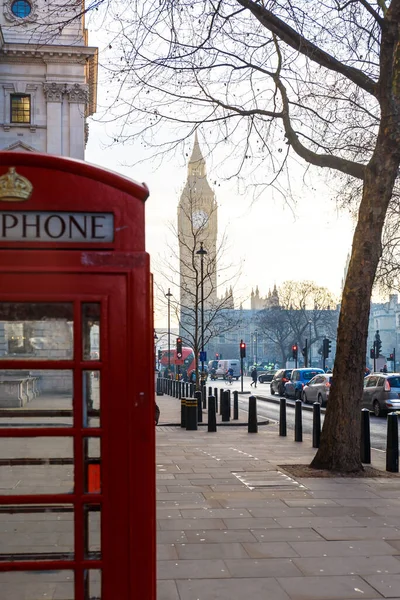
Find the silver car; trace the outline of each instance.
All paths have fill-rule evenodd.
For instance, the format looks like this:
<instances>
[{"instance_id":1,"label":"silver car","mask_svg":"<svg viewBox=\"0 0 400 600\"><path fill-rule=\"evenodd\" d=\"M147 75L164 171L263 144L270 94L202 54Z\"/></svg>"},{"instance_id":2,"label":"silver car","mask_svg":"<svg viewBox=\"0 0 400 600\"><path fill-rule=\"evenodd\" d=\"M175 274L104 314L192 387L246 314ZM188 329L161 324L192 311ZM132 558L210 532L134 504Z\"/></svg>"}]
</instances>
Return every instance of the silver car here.
<instances>
[{"instance_id":1,"label":"silver car","mask_svg":"<svg viewBox=\"0 0 400 600\"><path fill-rule=\"evenodd\" d=\"M362 407L367 408L374 413L377 417L390 412L400 410L400 374L396 373L385 374L383 373L373 373L364 379L364 385L362 401Z\"/></svg>"},{"instance_id":2,"label":"silver car","mask_svg":"<svg viewBox=\"0 0 400 600\"><path fill-rule=\"evenodd\" d=\"M312 403L317 402L322 405L326 405L329 395L331 385L332 381L332 373L323 373L315 376L304 386L303 391L302 398L305 403Z\"/></svg>"}]
</instances>

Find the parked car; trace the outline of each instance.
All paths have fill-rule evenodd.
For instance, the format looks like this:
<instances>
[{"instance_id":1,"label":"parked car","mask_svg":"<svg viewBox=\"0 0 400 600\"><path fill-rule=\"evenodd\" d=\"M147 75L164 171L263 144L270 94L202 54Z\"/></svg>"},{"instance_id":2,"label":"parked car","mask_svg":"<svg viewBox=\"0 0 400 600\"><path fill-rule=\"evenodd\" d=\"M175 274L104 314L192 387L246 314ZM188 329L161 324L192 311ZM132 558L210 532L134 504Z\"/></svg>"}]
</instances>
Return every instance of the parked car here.
<instances>
[{"instance_id":1,"label":"parked car","mask_svg":"<svg viewBox=\"0 0 400 600\"><path fill-rule=\"evenodd\" d=\"M319 374L314 377L305 385L303 389L302 400L306 403L312 403L317 402L322 405L325 406L329 397L329 394L333 376L332 377L332 373L327 373L323 374Z\"/></svg>"},{"instance_id":2,"label":"parked car","mask_svg":"<svg viewBox=\"0 0 400 600\"><path fill-rule=\"evenodd\" d=\"M276 372L276 370L269 370L259 375L258 380L261 383L271 382Z\"/></svg>"},{"instance_id":3,"label":"parked car","mask_svg":"<svg viewBox=\"0 0 400 600\"><path fill-rule=\"evenodd\" d=\"M390 412L400 410L400 374L396 373L385 374L383 373L373 373L364 378L364 387L362 401L362 407L368 409L373 412L376 417L381 416Z\"/></svg>"},{"instance_id":4,"label":"parked car","mask_svg":"<svg viewBox=\"0 0 400 600\"><path fill-rule=\"evenodd\" d=\"M271 381L270 388L271 394L273 395L277 393L282 396L284 395L284 387L286 382L290 380L291 375L292 371L291 369L281 369L276 372Z\"/></svg>"},{"instance_id":5,"label":"parked car","mask_svg":"<svg viewBox=\"0 0 400 600\"><path fill-rule=\"evenodd\" d=\"M286 397L288 398L292 397L296 399L301 399L304 386L314 377L318 374L324 374L323 369L317 368L301 368L293 370L289 381L285 383L285 387L284 392Z\"/></svg>"}]
</instances>

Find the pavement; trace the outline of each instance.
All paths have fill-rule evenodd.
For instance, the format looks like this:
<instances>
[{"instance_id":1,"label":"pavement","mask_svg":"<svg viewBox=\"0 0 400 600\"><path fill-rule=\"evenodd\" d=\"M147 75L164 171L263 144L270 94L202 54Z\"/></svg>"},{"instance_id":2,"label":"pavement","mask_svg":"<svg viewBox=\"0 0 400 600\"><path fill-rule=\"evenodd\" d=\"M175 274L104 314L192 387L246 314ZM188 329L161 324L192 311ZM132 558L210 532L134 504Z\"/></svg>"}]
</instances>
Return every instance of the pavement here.
<instances>
[{"instance_id":1,"label":"pavement","mask_svg":"<svg viewBox=\"0 0 400 600\"><path fill-rule=\"evenodd\" d=\"M292 478L283 465L310 463L315 453L310 436L303 434L303 442L294 442L294 432L288 428L288 437L279 437L277 422L266 420L257 433L249 434L245 426L247 411L239 411L239 425L232 421L211 434L204 425L196 431L187 431L178 425L180 418L180 400L164 395L156 398L161 410L160 424L157 428L157 600L271 600L348 600L356 598L400 600L400 492L399 475L394 478ZM71 511L15 514L0 513L0 554L37 552L53 554L74 552L74 541ZM21 573L11 571L0 574L0 600L72 600L74 596L72 571L42 571ZM2 494L70 491L73 475L71 464L1 467L0 490ZM2 440L1 458L30 457L72 458L72 440L61 438L48 444L39 438L19 439L17 454L14 440ZM90 520L90 551L100 551L99 520L96 512ZM384 474L386 454L372 449L372 465ZM100 578L94 569L90 597L100 598Z\"/></svg>"},{"instance_id":2,"label":"pavement","mask_svg":"<svg viewBox=\"0 0 400 600\"><path fill-rule=\"evenodd\" d=\"M303 435L303 442L294 442L294 432L289 430L286 438L279 437L278 425L272 422L260 427L258 434L249 434L246 427L218 427L217 433L208 433L206 426L190 432L177 426L163 424L180 423L180 400L164 395L156 398L162 413L157 431L157 600L244 600L248 597L261 600L347 600L358 598L374 600L385 598L400 600L400 482L399 478L292 478L281 465L310 463L315 453L310 436ZM372 450L372 466L385 472L385 454Z\"/></svg>"}]
</instances>

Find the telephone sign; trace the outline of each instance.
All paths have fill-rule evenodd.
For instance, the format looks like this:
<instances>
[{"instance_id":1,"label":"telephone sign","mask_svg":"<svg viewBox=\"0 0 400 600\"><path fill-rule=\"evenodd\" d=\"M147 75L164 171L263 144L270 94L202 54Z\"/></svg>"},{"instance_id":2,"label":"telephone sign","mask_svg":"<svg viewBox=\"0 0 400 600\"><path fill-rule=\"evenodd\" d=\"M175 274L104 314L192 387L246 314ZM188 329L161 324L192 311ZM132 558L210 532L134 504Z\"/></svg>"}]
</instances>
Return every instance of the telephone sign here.
<instances>
[{"instance_id":1,"label":"telephone sign","mask_svg":"<svg viewBox=\"0 0 400 600\"><path fill-rule=\"evenodd\" d=\"M64 597L70 600L155 600L155 532L154 355L151 286L152 282L144 242L144 204L149 192L146 186L79 161L31 153L0 152L0 422L0 531L13 531L11 536L0 533L0 583L6 580L6 597Z\"/></svg>"},{"instance_id":2,"label":"telephone sign","mask_svg":"<svg viewBox=\"0 0 400 600\"><path fill-rule=\"evenodd\" d=\"M113 213L97 213L39 212L1 211L0 216L0 241L24 241L28 240L48 242L83 242L87 243L106 242L112 242L114 238Z\"/></svg>"}]
</instances>

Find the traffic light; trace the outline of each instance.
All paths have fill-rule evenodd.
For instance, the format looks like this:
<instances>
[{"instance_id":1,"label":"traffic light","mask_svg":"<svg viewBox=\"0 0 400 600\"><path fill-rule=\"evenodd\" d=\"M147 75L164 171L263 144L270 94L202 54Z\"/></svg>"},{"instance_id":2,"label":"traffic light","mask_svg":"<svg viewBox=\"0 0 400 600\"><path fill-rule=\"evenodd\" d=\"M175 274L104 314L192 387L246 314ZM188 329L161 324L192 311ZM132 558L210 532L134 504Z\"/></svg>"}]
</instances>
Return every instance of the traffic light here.
<instances>
[{"instance_id":1,"label":"traffic light","mask_svg":"<svg viewBox=\"0 0 400 600\"><path fill-rule=\"evenodd\" d=\"M375 341L375 345L376 355L378 358L381 352L382 347L382 343L380 337L377 337Z\"/></svg>"},{"instance_id":2,"label":"traffic light","mask_svg":"<svg viewBox=\"0 0 400 600\"><path fill-rule=\"evenodd\" d=\"M394 360L394 355L392 352L389 356L389 359L387 360L392 361Z\"/></svg>"},{"instance_id":3,"label":"traffic light","mask_svg":"<svg viewBox=\"0 0 400 600\"><path fill-rule=\"evenodd\" d=\"M162 351L160 348L158 351L158 360L161 360L162 358Z\"/></svg>"},{"instance_id":4,"label":"traffic light","mask_svg":"<svg viewBox=\"0 0 400 600\"><path fill-rule=\"evenodd\" d=\"M293 360L297 360L298 352L298 348L297 344L293 344L295 345L292 345L292 354Z\"/></svg>"},{"instance_id":5,"label":"traffic light","mask_svg":"<svg viewBox=\"0 0 400 600\"><path fill-rule=\"evenodd\" d=\"M375 348L371 348L370 351L370 358L373 359L375 358Z\"/></svg>"},{"instance_id":6,"label":"traffic light","mask_svg":"<svg viewBox=\"0 0 400 600\"><path fill-rule=\"evenodd\" d=\"M246 343L241 340L240 345L240 358L245 358L246 356Z\"/></svg>"},{"instance_id":7,"label":"traffic light","mask_svg":"<svg viewBox=\"0 0 400 600\"><path fill-rule=\"evenodd\" d=\"M181 359L182 357L182 338L180 337L179 336L176 340L176 355L177 359Z\"/></svg>"},{"instance_id":8,"label":"traffic light","mask_svg":"<svg viewBox=\"0 0 400 600\"><path fill-rule=\"evenodd\" d=\"M304 358L305 357L307 356L307 346L303 347L305 348L302 348L301 352Z\"/></svg>"},{"instance_id":9,"label":"traffic light","mask_svg":"<svg viewBox=\"0 0 400 600\"><path fill-rule=\"evenodd\" d=\"M219 353L216 353L215 355L215 359L218 360L219 358Z\"/></svg>"},{"instance_id":10,"label":"traffic light","mask_svg":"<svg viewBox=\"0 0 400 600\"><path fill-rule=\"evenodd\" d=\"M327 359L331 351L331 342L329 339L325 338L323 340L323 358Z\"/></svg>"}]
</instances>

